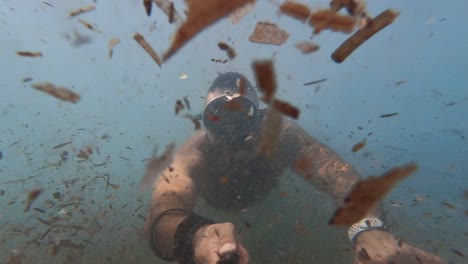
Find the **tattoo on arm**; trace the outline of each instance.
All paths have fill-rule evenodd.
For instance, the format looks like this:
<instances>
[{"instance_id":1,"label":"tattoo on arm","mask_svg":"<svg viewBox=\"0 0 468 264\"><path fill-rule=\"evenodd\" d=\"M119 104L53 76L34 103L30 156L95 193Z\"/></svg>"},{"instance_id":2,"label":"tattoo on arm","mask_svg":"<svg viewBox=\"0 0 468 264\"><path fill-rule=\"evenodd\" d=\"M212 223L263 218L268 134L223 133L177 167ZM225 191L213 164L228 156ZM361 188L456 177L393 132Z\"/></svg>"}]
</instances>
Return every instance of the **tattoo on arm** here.
<instances>
[{"instance_id":1,"label":"tattoo on arm","mask_svg":"<svg viewBox=\"0 0 468 264\"><path fill-rule=\"evenodd\" d=\"M337 201L343 201L346 196L361 177L359 175L351 165L343 160L332 150L312 137L303 129L297 125L290 123L283 136L281 151L283 160L289 164L292 164L292 168L297 174L302 176L308 181L315 185L318 190L331 194ZM381 217L383 212L381 204L368 213L368 217Z\"/></svg>"},{"instance_id":2,"label":"tattoo on arm","mask_svg":"<svg viewBox=\"0 0 468 264\"><path fill-rule=\"evenodd\" d=\"M359 179L359 175L348 163L344 161L332 150L309 135L306 131L296 124L290 124L283 136L284 147L282 149L285 153L286 159L289 164L293 164L293 169L307 180L315 185L319 190L327 192L337 199L342 199ZM294 168L299 162L301 169Z\"/></svg>"},{"instance_id":3,"label":"tattoo on arm","mask_svg":"<svg viewBox=\"0 0 468 264\"><path fill-rule=\"evenodd\" d=\"M343 198L349 191L359 178L357 173L350 165L339 158L339 156L327 147L317 142L306 151L311 153L315 153L315 158L313 161L313 168L312 181L316 184L318 188L327 192L338 198Z\"/></svg>"}]
</instances>

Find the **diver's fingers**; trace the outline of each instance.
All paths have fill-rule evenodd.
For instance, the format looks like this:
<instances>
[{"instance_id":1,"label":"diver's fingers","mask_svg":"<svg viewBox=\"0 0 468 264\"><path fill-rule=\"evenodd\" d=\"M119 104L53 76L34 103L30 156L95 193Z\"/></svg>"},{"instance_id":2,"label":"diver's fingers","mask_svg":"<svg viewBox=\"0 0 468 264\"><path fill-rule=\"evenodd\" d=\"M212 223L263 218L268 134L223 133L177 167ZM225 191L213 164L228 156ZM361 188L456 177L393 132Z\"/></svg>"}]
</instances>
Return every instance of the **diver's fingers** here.
<instances>
[{"instance_id":1,"label":"diver's fingers","mask_svg":"<svg viewBox=\"0 0 468 264\"><path fill-rule=\"evenodd\" d=\"M218 224L214 227L219 239L219 250L218 252L220 256L223 256L229 254L235 254L237 251L237 241L235 237L235 228L233 224L228 222L220 224Z\"/></svg>"},{"instance_id":2,"label":"diver's fingers","mask_svg":"<svg viewBox=\"0 0 468 264\"><path fill-rule=\"evenodd\" d=\"M214 225L209 225L202 227L198 230L196 232L193 238L194 255L195 263L200 264L216 264L220 258L218 253L219 249L219 238L216 232L215 233L215 228L216 224L212 224Z\"/></svg>"}]
</instances>

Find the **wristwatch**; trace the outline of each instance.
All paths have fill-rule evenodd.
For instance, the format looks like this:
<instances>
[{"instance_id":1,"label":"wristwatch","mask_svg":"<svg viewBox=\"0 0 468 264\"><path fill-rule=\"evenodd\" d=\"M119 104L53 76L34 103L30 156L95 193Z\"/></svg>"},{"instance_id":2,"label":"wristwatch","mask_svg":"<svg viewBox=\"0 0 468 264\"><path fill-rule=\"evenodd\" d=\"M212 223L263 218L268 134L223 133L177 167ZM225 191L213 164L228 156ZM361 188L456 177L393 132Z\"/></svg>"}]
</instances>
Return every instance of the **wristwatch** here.
<instances>
[{"instance_id":1,"label":"wristwatch","mask_svg":"<svg viewBox=\"0 0 468 264\"><path fill-rule=\"evenodd\" d=\"M350 227L348 231L348 237L353 244L357 238L357 236L363 232L376 229L381 230L386 230L386 228L382 220L381 220L377 218L364 218Z\"/></svg>"}]
</instances>

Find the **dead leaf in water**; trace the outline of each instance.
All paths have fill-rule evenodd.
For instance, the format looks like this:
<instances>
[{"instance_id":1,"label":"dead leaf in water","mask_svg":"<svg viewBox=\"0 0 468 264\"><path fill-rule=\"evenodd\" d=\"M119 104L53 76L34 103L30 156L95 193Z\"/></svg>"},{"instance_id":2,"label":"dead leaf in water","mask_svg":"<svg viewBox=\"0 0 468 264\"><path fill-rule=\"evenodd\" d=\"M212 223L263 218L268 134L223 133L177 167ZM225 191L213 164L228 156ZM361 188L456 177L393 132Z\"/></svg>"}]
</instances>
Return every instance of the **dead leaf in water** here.
<instances>
[{"instance_id":1,"label":"dead leaf in water","mask_svg":"<svg viewBox=\"0 0 468 264\"><path fill-rule=\"evenodd\" d=\"M188 8L187 19L180 27L176 33L175 38L170 48L166 52L163 57L163 60L167 60L191 39L197 34L210 25L229 14L233 11L252 1L253 0L231 0L227 1L211 0L187 0L187 4Z\"/></svg>"}]
</instances>

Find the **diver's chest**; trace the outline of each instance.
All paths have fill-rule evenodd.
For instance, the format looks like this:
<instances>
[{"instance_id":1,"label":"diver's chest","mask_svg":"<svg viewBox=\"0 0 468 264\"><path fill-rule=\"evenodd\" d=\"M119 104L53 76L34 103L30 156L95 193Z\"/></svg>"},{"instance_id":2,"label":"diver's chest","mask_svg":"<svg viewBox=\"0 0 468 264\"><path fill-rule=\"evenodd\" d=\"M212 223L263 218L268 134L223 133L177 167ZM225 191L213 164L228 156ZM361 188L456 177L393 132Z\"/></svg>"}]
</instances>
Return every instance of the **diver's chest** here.
<instances>
[{"instance_id":1,"label":"diver's chest","mask_svg":"<svg viewBox=\"0 0 468 264\"><path fill-rule=\"evenodd\" d=\"M250 178L252 176L258 175L259 173L264 174L266 173L271 174L275 169L275 162L263 156L256 153L255 149L250 150L227 150L217 153L217 155L211 157L208 167L209 168L207 172L212 177L227 177L234 179Z\"/></svg>"},{"instance_id":2,"label":"diver's chest","mask_svg":"<svg viewBox=\"0 0 468 264\"><path fill-rule=\"evenodd\" d=\"M206 163L201 164L199 177L199 190L201 194L209 203L217 208L225 208L238 209L245 208L261 200L278 181L282 174L282 170L276 162L256 153L255 148L250 151L244 150L227 151L212 151L207 159L205 159Z\"/></svg>"}]
</instances>

